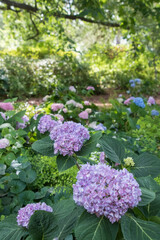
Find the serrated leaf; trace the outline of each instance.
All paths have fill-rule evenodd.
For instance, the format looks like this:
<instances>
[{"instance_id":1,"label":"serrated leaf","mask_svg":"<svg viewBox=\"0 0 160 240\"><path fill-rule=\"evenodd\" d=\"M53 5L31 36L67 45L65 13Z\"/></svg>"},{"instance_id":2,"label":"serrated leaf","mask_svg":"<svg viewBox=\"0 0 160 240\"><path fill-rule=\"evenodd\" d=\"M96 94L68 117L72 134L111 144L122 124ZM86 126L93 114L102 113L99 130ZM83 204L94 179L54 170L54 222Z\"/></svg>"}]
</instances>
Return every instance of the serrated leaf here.
<instances>
[{"instance_id":1,"label":"serrated leaf","mask_svg":"<svg viewBox=\"0 0 160 240\"><path fill-rule=\"evenodd\" d=\"M5 164L0 164L0 175L4 175L5 174L6 166Z\"/></svg>"},{"instance_id":2,"label":"serrated leaf","mask_svg":"<svg viewBox=\"0 0 160 240\"><path fill-rule=\"evenodd\" d=\"M142 187L146 188L155 192L160 191L160 185L150 176L146 176L148 177L141 177L136 179L136 180L139 184L140 187Z\"/></svg>"},{"instance_id":3,"label":"serrated leaf","mask_svg":"<svg viewBox=\"0 0 160 240\"><path fill-rule=\"evenodd\" d=\"M16 118L22 118L24 115L26 111L26 110L22 111L21 111L17 113L7 120L5 121L9 123L11 123L15 128L17 120Z\"/></svg>"},{"instance_id":4,"label":"serrated leaf","mask_svg":"<svg viewBox=\"0 0 160 240\"><path fill-rule=\"evenodd\" d=\"M160 171L160 159L157 157L151 154L147 153L144 153L140 155L135 159L134 160L135 164L134 167L132 167L131 171L134 175L136 177L143 177L151 175L153 177L157 177L159 175Z\"/></svg>"},{"instance_id":5,"label":"serrated leaf","mask_svg":"<svg viewBox=\"0 0 160 240\"><path fill-rule=\"evenodd\" d=\"M36 192L35 195L35 199L39 199L44 198L46 194L48 191L48 187L43 187L40 192Z\"/></svg>"},{"instance_id":6,"label":"serrated leaf","mask_svg":"<svg viewBox=\"0 0 160 240\"><path fill-rule=\"evenodd\" d=\"M3 118L0 113L0 125L4 123L4 119Z\"/></svg>"},{"instance_id":7,"label":"serrated leaf","mask_svg":"<svg viewBox=\"0 0 160 240\"><path fill-rule=\"evenodd\" d=\"M35 181L33 180L35 180L37 175L35 171L32 169L26 169L28 170L23 171L25 170L20 171L19 176L20 180L26 183L31 183Z\"/></svg>"},{"instance_id":8,"label":"serrated leaf","mask_svg":"<svg viewBox=\"0 0 160 240\"><path fill-rule=\"evenodd\" d=\"M18 199L23 205L27 205L28 203L32 203L34 198L35 198L35 193L33 191L27 190L29 191L24 191L18 195Z\"/></svg>"},{"instance_id":9,"label":"serrated leaf","mask_svg":"<svg viewBox=\"0 0 160 240\"><path fill-rule=\"evenodd\" d=\"M55 218L52 212L42 211L44 210L37 210L39 211L35 211L33 215L31 217L29 222L29 226L28 228L30 236L31 234L32 240L41 240L39 239L48 240L53 240L57 235L57 227L56 223Z\"/></svg>"},{"instance_id":10,"label":"serrated leaf","mask_svg":"<svg viewBox=\"0 0 160 240\"><path fill-rule=\"evenodd\" d=\"M118 229L118 223L113 223L115 224L110 223L108 219L103 216L98 218L97 216L93 214L89 214L86 210L81 216L79 220L75 229L75 235L77 240L115 240L117 235Z\"/></svg>"},{"instance_id":11,"label":"serrated leaf","mask_svg":"<svg viewBox=\"0 0 160 240\"><path fill-rule=\"evenodd\" d=\"M25 183L19 180L13 180L8 184L12 187L10 187L10 191L11 193L15 193L16 194L21 192L25 189L26 185Z\"/></svg>"},{"instance_id":12,"label":"serrated leaf","mask_svg":"<svg viewBox=\"0 0 160 240\"><path fill-rule=\"evenodd\" d=\"M119 140L109 137L105 135L100 139L100 141L99 142L102 147L103 150L108 158L114 162L119 163L122 161L125 156L125 149L123 145Z\"/></svg>"},{"instance_id":13,"label":"serrated leaf","mask_svg":"<svg viewBox=\"0 0 160 240\"><path fill-rule=\"evenodd\" d=\"M149 217L158 215L160 211L160 193L157 193L155 199L150 203L146 206L140 207L138 207L145 216L146 218L150 218Z\"/></svg>"},{"instance_id":14,"label":"serrated leaf","mask_svg":"<svg viewBox=\"0 0 160 240\"><path fill-rule=\"evenodd\" d=\"M79 156L86 156L90 154L91 152L95 151L96 147L97 144L99 140L102 135L102 133L100 132L99 132L95 133L95 134L91 136L89 140L85 142L82 148L79 152L76 153L78 157Z\"/></svg>"},{"instance_id":15,"label":"serrated leaf","mask_svg":"<svg viewBox=\"0 0 160 240\"><path fill-rule=\"evenodd\" d=\"M74 157L70 156L66 156L58 155L56 160L58 169L59 173L60 172L64 171L70 168L76 164L76 159Z\"/></svg>"},{"instance_id":16,"label":"serrated leaf","mask_svg":"<svg viewBox=\"0 0 160 240\"><path fill-rule=\"evenodd\" d=\"M95 164L95 161L93 161L89 159L79 156L78 155L78 160L79 158L81 162L85 164L87 163L87 162L91 164Z\"/></svg>"},{"instance_id":17,"label":"serrated leaf","mask_svg":"<svg viewBox=\"0 0 160 240\"><path fill-rule=\"evenodd\" d=\"M10 216L5 218L4 220L0 222L0 239L3 240L19 240L28 235L28 233L27 229L24 228L20 226L18 226L16 218L17 215L10 215Z\"/></svg>"},{"instance_id":18,"label":"serrated leaf","mask_svg":"<svg viewBox=\"0 0 160 240\"><path fill-rule=\"evenodd\" d=\"M125 239L126 240L159 240L160 234L160 225L156 223L150 222L152 221L144 221L140 219L134 217L130 215L124 215L121 219L121 226L123 235Z\"/></svg>"},{"instance_id":19,"label":"serrated leaf","mask_svg":"<svg viewBox=\"0 0 160 240\"><path fill-rule=\"evenodd\" d=\"M45 156L49 156L51 157L55 156L53 146L53 142L50 138L49 136L46 137L33 143L32 145L32 149L41 154Z\"/></svg>"},{"instance_id":20,"label":"serrated leaf","mask_svg":"<svg viewBox=\"0 0 160 240\"><path fill-rule=\"evenodd\" d=\"M76 205L74 201L72 199L68 199L66 200L62 200L54 206L55 212L54 210L54 214L58 223L58 231L57 238L60 240L62 240L70 234L73 230L79 217L84 210L84 209Z\"/></svg>"},{"instance_id":21,"label":"serrated leaf","mask_svg":"<svg viewBox=\"0 0 160 240\"><path fill-rule=\"evenodd\" d=\"M144 206L148 204L154 200L156 196L155 192L152 191L148 189L142 187L141 190L142 193L141 200L138 205L139 206Z\"/></svg>"}]
</instances>

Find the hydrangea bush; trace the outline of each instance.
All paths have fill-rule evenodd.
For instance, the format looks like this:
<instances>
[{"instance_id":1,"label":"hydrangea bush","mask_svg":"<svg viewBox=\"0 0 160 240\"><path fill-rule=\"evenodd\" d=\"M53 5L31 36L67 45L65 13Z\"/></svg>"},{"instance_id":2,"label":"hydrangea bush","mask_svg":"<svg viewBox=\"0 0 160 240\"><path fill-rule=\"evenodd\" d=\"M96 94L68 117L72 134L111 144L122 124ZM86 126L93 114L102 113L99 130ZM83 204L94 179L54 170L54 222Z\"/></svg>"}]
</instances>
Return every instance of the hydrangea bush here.
<instances>
[{"instance_id":1,"label":"hydrangea bush","mask_svg":"<svg viewBox=\"0 0 160 240\"><path fill-rule=\"evenodd\" d=\"M0 222L0 235L2 239L8 239L13 235L15 240L27 239L37 240L70 239L83 240L98 239L109 240L119 240L123 239L128 240L150 239L159 240L160 233L159 222L159 210L160 186L153 180L159 175L160 169L160 161L158 157L149 153L144 153L140 154L124 146L125 140L118 140L118 132L113 129L114 137L112 137L111 130L111 125L116 123L117 118L112 117L117 115L120 118L119 123L126 124L125 119L134 125L131 121L142 115L146 116L147 110L149 116L153 121L157 120L160 116L151 116L152 106L144 103L147 103L138 97L131 100L129 104L131 112L127 110L128 106L118 102L115 108L111 109L109 113L104 112L95 114L96 122L90 126L72 121L66 121L62 122L55 119L51 112L51 105L45 109L44 116L40 114L35 118L32 116L25 127L16 129L17 121L24 125L23 116L28 114L24 112L16 113L11 111L5 115L9 118L0 117L1 125L1 139L6 138L10 142L0 149L0 153L2 157L12 148L13 144L16 145L12 140L23 138L24 143L21 143L20 151L16 152L10 161L5 159L0 166L0 183L1 191L4 195L4 199L1 204L3 209L2 213L7 217ZM29 157L39 157L35 154L40 154L47 157L54 157L59 171L59 175L70 170L73 166L78 169L77 182L73 184L73 195L70 190L69 195L48 186L44 186L38 191L33 187L36 179L36 173L29 162ZM99 152L97 159L90 158L94 152ZM61 114L66 104L63 103L63 108L57 110L57 114ZM88 103L85 105L82 101L83 111L87 109ZM30 141L31 135L35 136L33 142ZM140 128L135 131L141 131L142 127L140 123ZM153 108L157 109L155 103ZM67 111L71 110L67 107ZM139 124L136 120L135 124Z\"/></svg>"}]
</instances>

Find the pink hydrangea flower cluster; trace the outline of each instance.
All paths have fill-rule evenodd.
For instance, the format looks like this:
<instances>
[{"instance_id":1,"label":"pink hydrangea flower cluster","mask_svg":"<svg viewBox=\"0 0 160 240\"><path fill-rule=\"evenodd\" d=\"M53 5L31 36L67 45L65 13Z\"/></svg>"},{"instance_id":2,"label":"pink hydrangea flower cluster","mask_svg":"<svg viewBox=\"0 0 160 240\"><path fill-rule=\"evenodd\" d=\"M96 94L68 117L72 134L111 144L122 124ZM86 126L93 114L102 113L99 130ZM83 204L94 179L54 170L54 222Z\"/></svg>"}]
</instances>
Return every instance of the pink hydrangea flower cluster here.
<instances>
[{"instance_id":1,"label":"pink hydrangea flower cluster","mask_svg":"<svg viewBox=\"0 0 160 240\"><path fill-rule=\"evenodd\" d=\"M53 111L58 111L58 110L63 108L64 106L64 104L60 103L55 103L51 105L52 112Z\"/></svg>"},{"instance_id":2,"label":"pink hydrangea flower cluster","mask_svg":"<svg viewBox=\"0 0 160 240\"><path fill-rule=\"evenodd\" d=\"M83 126L79 123L76 123L72 121L70 121L66 122L62 123L64 124L58 125L50 132L50 136L51 140L54 140L54 152L55 154L59 153L64 156L69 155L73 155L73 154L81 149L85 140L88 140L90 137L88 130Z\"/></svg>"},{"instance_id":3,"label":"pink hydrangea flower cluster","mask_svg":"<svg viewBox=\"0 0 160 240\"><path fill-rule=\"evenodd\" d=\"M150 96L147 102L147 105L152 106L150 105L155 105L156 103L155 99L151 96Z\"/></svg>"},{"instance_id":4,"label":"pink hydrangea flower cluster","mask_svg":"<svg viewBox=\"0 0 160 240\"><path fill-rule=\"evenodd\" d=\"M7 102L8 103L0 102L0 108L6 111L13 110L14 108L12 104L13 103Z\"/></svg>"},{"instance_id":5,"label":"pink hydrangea flower cluster","mask_svg":"<svg viewBox=\"0 0 160 240\"><path fill-rule=\"evenodd\" d=\"M0 149L3 149L9 146L10 144L8 139L4 138L0 139Z\"/></svg>"},{"instance_id":6,"label":"pink hydrangea flower cluster","mask_svg":"<svg viewBox=\"0 0 160 240\"><path fill-rule=\"evenodd\" d=\"M88 113L85 109L85 111L82 111L78 116L82 119L88 119Z\"/></svg>"},{"instance_id":7,"label":"pink hydrangea flower cluster","mask_svg":"<svg viewBox=\"0 0 160 240\"><path fill-rule=\"evenodd\" d=\"M50 115L45 115L41 117L38 125L37 128L40 132L41 133L43 134L48 131L50 132L55 126L59 124L57 121L53 120L52 119Z\"/></svg>"},{"instance_id":8,"label":"pink hydrangea flower cluster","mask_svg":"<svg viewBox=\"0 0 160 240\"><path fill-rule=\"evenodd\" d=\"M93 90L94 92L95 88L93 86L89 86L85 89L89 90Z\"/></svg>"},{"instance_id":9,"label":"pink hydrangea flower cluster","mask_svg":"<svg viewBox=\"0 0 160 240\"><path fill-rule=\"evenodd\" d=\"M23 123L17 122L16 129L22 128L21 129L27 128L26 127L27 125L25 124L29 121L29 117L25 115L22 117Z\"/></svg>"},{"instance_id":10,"label":"pink hydrangea flower cluster","mask_svg":"<svg viewBox=\"0 0 160 240\"><path fill-rule=\"evenodd\" d=\"M132 102L130 101L136 99L133 97L131 97L127 99L124 101L125 106L126 105L128 105Z\"/></svg>"},{"instance_id":11,"label":"pink hydrangea flower cluster","mask_svg":"<svg viewBox=\"0 0 160 240\"><path fill-rule=\"evenodd\" d=\"M43 210L49 212L53 212L53 210L50 206L46 205L46 203L42 202L44 203L39 202L41 203L36 203L28 204L24 207L19 210L18 213L17 218L17 222L19 226L22 226L27 228L29 223L29 221L31 217L37 209L38 210Z\"/></svg>"},{"instance_id":12,"label":"pink hydrangea flower cluster","mask_svg":"<svg viewBox=\"0 0 160 240\"><path fill-rule=\"evenodd\" d=\"M134 178L132 174L127 171L126 169L120 170L113 169L109 166L103 163L99 163L98 165L91 165L88 163L83 165L78 173L77 178L77 182L73 186L73 198L75 202L79 205L84 207L89 213L94 214L98 217L103 215L109 219L112 224L117 221L127 212L128 208L133 208L138 205L138 204L141 199L140 197L142 193L137 182Z\"/></svg>"}]
</instances>

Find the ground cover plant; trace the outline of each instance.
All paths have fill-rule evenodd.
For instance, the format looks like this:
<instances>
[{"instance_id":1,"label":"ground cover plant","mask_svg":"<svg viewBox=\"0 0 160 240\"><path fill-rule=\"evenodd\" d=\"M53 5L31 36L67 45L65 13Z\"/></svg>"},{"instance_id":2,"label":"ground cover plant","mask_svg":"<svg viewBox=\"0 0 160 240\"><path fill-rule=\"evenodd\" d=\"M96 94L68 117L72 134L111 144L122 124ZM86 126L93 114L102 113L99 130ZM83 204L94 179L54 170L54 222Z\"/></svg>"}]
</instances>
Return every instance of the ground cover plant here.
<instances>
[{"instance_id":1,"label":"ground cover plant","mask_svg":"<svg viewBox=\"0 0 160 240\"><path fill-rule=\"evenodd\" d=\"M159 239L159 196L160 188L159 183L160 161L157 150L159 142L158 131L153 139L152 130L148 127L148 131L142 131L151 119L153 129L157 125L159 108L153 97L146 99L135 97L126 99L122 96L117 100L112 101L113 105L111 109L99 111L94 105L77 97L76 87L70 86L63 97L57 91L56 95L45 96L43 103L38 107L25 104L25 111L24 104L14 103L15 99L0 103L1 110L0 121L1 136L0 143L1 159L0 172L1 176L0 180L1 208L0 239L13 239L17 240L26 239L80 239L113 239L117 240L124 239ZM156 150L142 142L141 138L155 141ZM90 86L84 91L93 91L94 87ZM135 136L131 137L134 131Z\"/></svg>"}]
</instances>

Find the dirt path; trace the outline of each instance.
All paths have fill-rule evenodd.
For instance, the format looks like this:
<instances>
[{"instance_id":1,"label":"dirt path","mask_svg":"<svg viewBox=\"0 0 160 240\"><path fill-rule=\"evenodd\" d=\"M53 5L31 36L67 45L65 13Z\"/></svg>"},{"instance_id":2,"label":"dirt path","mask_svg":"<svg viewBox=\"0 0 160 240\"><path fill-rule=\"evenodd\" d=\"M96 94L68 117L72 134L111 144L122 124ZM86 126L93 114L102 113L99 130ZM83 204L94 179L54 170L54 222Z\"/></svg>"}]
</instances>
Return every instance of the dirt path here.
<instances>
[{"instance_id":1,"label":"dirt path","mask_svg":"<svg viewBox=\"0 0 160 240\"><path fill-rule=\"evenodd\" d=\"M109 99L113 99L118 97L119 95L120 94L112 91L111 92L104 94L99 95L95 95L88 97L84 97L83 95L82 99L85 100L87 100L93 103L97 106L101 108L103 107L107 107L108 108L112 106L112 105L113 104L109 103ZM43 102L42 98L32 98L28 100L28 103L32 105L39 105ZM160 105L160 94L155 97L154 97L156 101L156 103ZM130 96L124 93L123 96L125 96L126 100ZM147 99L150 96L146 96Z\"/></svg>"}]
</instances>

